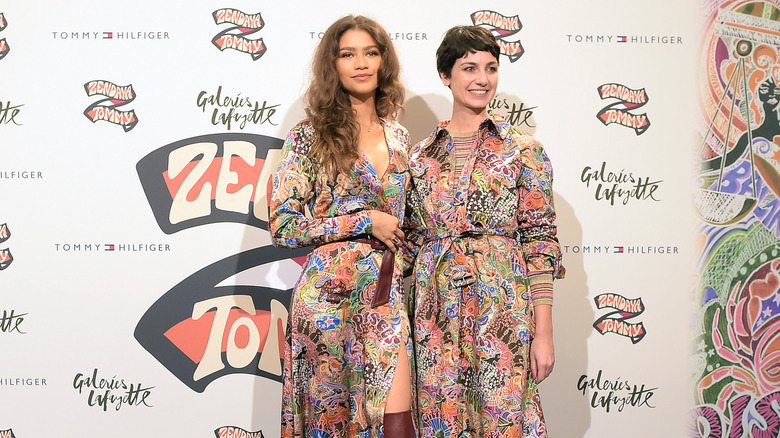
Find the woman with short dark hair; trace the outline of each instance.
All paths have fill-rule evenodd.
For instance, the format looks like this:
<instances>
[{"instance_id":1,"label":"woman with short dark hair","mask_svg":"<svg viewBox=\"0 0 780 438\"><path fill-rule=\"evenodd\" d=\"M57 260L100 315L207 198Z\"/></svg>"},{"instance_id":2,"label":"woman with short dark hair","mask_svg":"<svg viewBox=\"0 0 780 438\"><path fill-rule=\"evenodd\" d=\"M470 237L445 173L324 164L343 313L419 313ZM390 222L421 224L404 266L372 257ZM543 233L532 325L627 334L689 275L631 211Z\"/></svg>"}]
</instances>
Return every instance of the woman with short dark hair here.
<instances>
[{"instance_id":1,"label":"woman with short dark hair","mask_svg":"<svg viewBox=\"0 0 780 438\"><path fill-rule=\"evenodd\" d=\"M403 103L404 90L399 80L399 63L387 32L376 21L360 16L346 16L328 28L314 55L311 83L307 92L307 119L295 126L289 133L273 183L269 224L275 246L292 247L314 245L292 294L284 360L282 416L282 437L413 437L410 357L413 351L401 276L401 252L395 252L405 236L400 229L404 216L405 194L408 185L407 130L393 119Z\"/></svg>"},{"instance_id":2,"label":"woman with short dark hair","mask_svg":"<svg viewBox=\"0 0 780 438\"><path fill-rule=\"evenodd\" d=\"M450 89L453 97L452 118L440 124L430 137L411 148L409 154L412 185L407 198L407 263L413 263L412 295L414 299L413 325L420 435L426 437L547 437L536 384L550 375L554 362L551 306L553 277L563 277L560 247L555 234L551 165L540 143L532 136L515 130L499 116L488 114L487 107L495 96L498 80L499 48L491 32L479 26L459 26L448 30L437 52L437 67L442 83Z\"/></svg>"}]
</instances>

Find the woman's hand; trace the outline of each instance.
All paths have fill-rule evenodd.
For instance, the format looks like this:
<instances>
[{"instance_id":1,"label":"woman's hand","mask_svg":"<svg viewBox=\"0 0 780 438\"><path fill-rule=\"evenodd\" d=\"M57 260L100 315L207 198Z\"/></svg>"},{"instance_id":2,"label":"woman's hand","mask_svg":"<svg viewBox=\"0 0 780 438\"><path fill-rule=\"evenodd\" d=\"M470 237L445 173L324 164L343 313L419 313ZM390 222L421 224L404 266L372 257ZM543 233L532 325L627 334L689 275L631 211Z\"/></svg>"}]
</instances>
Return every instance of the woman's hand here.
<instances>
[{"instance_id":1,"label":"woman's hand","mask_svg":"<svg viewBox=\"0 0 780 438\"><path fill-rule=\"evenodd\" d=\"M552 327L552 310L550 305L539 305L534 308L534 312L536 327L536 333L531 343L530 356L530 364L533 378L538 382L541 382L552 373L555 360Z\"/></svg>"},{"instance_id":2,"label":"woman's hand","mask_svg":"<svg viewBox=\"0 0 780 438\"><path fill-rule=\"evenodd\" d=\"M531 344L530 358L532 375L537 382L541 382L551 374L555 362L554 351L554 346L552 337L545 337L535 336Z\"/></svg>"},{"instance_id":3,"label":"woman's hand","mask_svg":"<svg viewBox=\"0 0 780 438\"><path fill-rule=\"evenodd\" d=\"M372 235L386 245L392 252L396 252L405 236L401 228L401 221L394 216L377 210L371 210L370 215L372 226Z\"/></svg>"}]
</instances>

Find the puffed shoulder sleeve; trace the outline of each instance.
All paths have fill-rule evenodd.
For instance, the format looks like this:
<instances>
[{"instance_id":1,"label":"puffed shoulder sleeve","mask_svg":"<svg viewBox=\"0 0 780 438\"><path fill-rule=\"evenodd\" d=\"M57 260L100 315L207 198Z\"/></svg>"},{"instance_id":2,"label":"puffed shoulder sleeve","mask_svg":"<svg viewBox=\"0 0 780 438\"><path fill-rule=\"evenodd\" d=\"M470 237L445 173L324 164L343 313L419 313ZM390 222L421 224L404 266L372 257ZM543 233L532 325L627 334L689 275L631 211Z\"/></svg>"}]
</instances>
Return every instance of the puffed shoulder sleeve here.
<instances>
[{"instance_id":1,"label":"puffed shoulder sleeve","mask_svg":"<svg viewBox=\"0 0 780 438\"><path fill-rule=\"evenodd\" d=\"M269 228L274 246L295 248L312 245L319 245L361 234L371 233L372 229L369 211L365 210L322 217L306 217L305 209L315 195L315 184L318 173L318 166L309 154L313 138L313 128L303 121L291 130L282 150L280 162L273 179L273 189L270 201Z\"/></svg>"}]
</instances>

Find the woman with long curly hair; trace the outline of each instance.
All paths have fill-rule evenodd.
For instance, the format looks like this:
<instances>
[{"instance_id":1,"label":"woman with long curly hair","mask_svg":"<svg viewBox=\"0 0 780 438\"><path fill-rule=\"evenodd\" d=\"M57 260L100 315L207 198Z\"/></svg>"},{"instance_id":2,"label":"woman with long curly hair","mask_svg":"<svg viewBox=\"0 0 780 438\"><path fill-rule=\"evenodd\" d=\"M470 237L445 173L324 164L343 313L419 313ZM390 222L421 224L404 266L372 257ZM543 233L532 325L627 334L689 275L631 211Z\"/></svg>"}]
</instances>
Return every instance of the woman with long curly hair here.
<instances>
[{"instance_id":1,"label":"woman with long curly hair","mask_svg":"<svg viewBox=\"0 0 780 438\"><path fill-rule=\"evenodd\" d=\"M415 437L412 417L411 374L412 343L402 282L400 246L405 235L400 228L404 218L405 194L409 180L407 155L408 131L393 119L403 103L404 89L399 80L400 66L388 33L375 21L361 16L346 16L328 27L313 58L311 82L307 92L307 118L292 128L283 147L282 158L274 178L269 223L274 245L293 248L314 245L292 294L285 350L282 411L282 437Z\"/></svg>"}]
</instances>

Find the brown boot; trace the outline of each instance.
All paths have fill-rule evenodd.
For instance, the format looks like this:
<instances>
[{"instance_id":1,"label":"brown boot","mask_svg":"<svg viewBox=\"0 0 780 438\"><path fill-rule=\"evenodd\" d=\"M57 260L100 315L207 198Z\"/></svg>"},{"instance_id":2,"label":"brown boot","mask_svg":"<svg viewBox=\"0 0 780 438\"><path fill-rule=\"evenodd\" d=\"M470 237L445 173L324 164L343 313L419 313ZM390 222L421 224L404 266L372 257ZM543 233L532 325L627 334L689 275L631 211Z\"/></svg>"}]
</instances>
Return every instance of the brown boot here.
<instances>
[{"instance_id":1,"label":"brown boot","mask_svg":"<svg viewBox=\"0 0 780 438\"><path fill-rule=\"evenodd\" d=\"M394 413L384 413L383 422L384 438L416 438L411 410L407 411Z\"/></svg>"}]
</instances>

